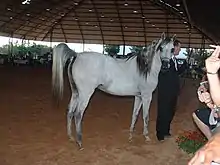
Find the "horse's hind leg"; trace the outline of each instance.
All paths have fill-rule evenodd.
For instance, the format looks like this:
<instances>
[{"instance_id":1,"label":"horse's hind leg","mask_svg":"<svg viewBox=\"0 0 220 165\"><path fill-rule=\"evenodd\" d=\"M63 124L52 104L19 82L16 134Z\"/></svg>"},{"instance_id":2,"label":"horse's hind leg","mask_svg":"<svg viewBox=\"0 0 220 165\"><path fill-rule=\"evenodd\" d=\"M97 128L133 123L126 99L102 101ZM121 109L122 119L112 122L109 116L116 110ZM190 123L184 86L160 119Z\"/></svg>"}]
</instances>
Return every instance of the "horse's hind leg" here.
<instances>
[{"instance_id":1,"label":"horse's hind leg","mask_svg":"<svg viewBox=\"0 0 220 165\"><path fill-rule=\"evenodd\" d=\"M74 93L73 91L71 98L68 108L67 117L67 132L69 139L73 141L74 139L72 135L72 120L74 113L75 110L77 106L78 97L78 93Z\"/></svg>"},{"instance_id":2,"label":"horse's hind leg","mask_svg":"<svg viewBox=\"0 0 220 165\"><path fill-rule=\"evenodd\" d=\"M91 96L93 94L94 90L92 91L87 93L83 93L82 95L79 94L78 100L78 104L76 110L74 114L75 125L76 129L76 141L79 146L80 149L82 149L82 121L83 115L88 104Z\"/></svg>"},{"instance_id":3,"label":"horse's hind leg","mask_svg":"<svg viewBox=\"0 0 220 165\"><path fill-rule=\"evenodd\" d=\"M142 101L141 97L137 96L135 96L133 111L132 117L132 121L130 126L129 141L131 142L133 137L133 133L136 121L137 121L138 116L142 103Z\"/></svg>"}]
</instances>

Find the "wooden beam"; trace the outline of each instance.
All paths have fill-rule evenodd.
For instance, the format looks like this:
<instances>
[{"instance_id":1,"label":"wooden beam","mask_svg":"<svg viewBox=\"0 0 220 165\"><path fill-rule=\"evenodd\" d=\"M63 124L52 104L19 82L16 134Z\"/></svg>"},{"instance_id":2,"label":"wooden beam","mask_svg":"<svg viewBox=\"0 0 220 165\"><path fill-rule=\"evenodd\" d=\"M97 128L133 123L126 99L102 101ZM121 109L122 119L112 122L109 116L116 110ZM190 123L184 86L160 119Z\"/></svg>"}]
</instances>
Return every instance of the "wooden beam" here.
<instances>
[{"instance_id":1,"label":"wooden beam","mask_svg":"<svg viewBox=\"0 0 220 165\"><path fill-rule=\"evenodd\" d=\"M144 34L144 38L146 45L147 44L146 37L146 28L145 24L146 26L145 21L145 16L143 10L142 2L143 1L139 0L139 3L141 8L142 22L143 28L145 33ZM147 45L144 46L146 47Z\"/></svg>"},{"instance_id":2,"label":"wooden beam","mask_svg":"<svg viewBox=\"0 0 220 165\"><path fill-rule=\"evenodd\" d=\"M125 42L124 33L124 29L121 17L119 10L119 6L117 2L119 1L115 0L114 0L114 4L116 7L118 17L120 25L120 29L122 34L123 46L124 46L123 53L124 55L125 49Z\"/></svg>"},{"instance_id":3,"label":"wooden beam","mask_svg":"<svg viewBox=\"0 0 220 165\"><path fill-rule=\"evenodd\" d=\"M192 24L190 13L189 13L187 5L186 0L182 0L183 2L185 11L187 15L188 21L190 25L190 28L193 27L193 22Z\"/></svg>"},{"instance_id":4,"label":"wooden beam","mask_svg":"<svg viewBox=\"0 0 220 165\"><path fill-rule=\"evenodd\" d=\"M65 13L64 14L59 20L56 21L58 22L54 22L52 26L53 28L54 29L56 25L61 23L64 17L65 17L73 10L76 16L78 15L76 14L75 9L76 9L75 4L73 7L69 8L69 10ZM79 25L79 20L77 19L76 21L79 28L82 36L82 40L84 40L83 34L81 30L80 23ZM82 0L78 3L77 7L81 5L84 0ZM40 34L39 32L38 36Z\"/></svg>"},{"instance_id":5,"label":"wooden beam","mask_svg":"<svg viewBox=\"0 0 220 165\"><path fill-rule=\"evenodd\" d=\"M47 34L53 33L54 26L52 26L49 31L45 34L41 41L42 41L49 35ZM34 37L36 37L35 35Z\"/></svg>"},{"instance_id":6,"label":"wooden beam","mask_svg":"<svg viewBox=\"0 0 220 165\"><path fill-rule=\"evenodd\" d=\"M90 0L92 4L93 8L94 12L95 11L97 22L98 20L98 27L100 31L102 39L103 44L104 46L105 42L103 34L101 25L99 16L98 11L96 7L96 5L95 5L93 0Z\"/></svg>"},{"instance_id":7,"label":"wooden beam","mask_svg":"<svg viewBox=\"0 0 220 165\"><path fill-rule=\"evenodd\" d=\"M18 30L26 25L26 21L29 20L29 22L31 22L30 20L32 20L39 17L39 15L42 15L44 11L45 12L50 12L45 10L48 8L55 8L55 6L60 6L61 1L56 1L58 2L53 2L48 4L50 5L46 6L43 5L43 9L39 9L37 13L30 13L31 15L26 17L29 18L22 21L25 21L21 24L19 25L22 25L17 28L13 30L15 31ZM35 8L36 1L34 4L33 1L30 5L26 5L28 6L21 12L17 13L15 17L12 18L14 19L11 19L4 24L0 26L0 29L5 28L3 27L7 25L8 24L9 24L13 21L18 20L23 17L23 16L27 14L27 11L31 8ZM55 17L57 16L52 14L50 18L49 16L47 19L47 21L54 19L54 17ZM68 0L63 0L62 3L63 3ZM45 23L45 21L41 21L44 23ZM34 15L36 16L33 16ZM36 29L36 26L35 27Z\"/></svg>"},{"instance_id":8,"label":"wooden beam","mask_svg":"<svg viewBox=\"0 0 220 165\"><path fill-rule=\"evenodd\" d=\"M160 1L156 0L150 0L151 3L156 5L162 7L162 9L166 11L167 10L169 10L179 18L183 20L188 21L179 13L178 13L171 8L172 7L166 6L165 5L160 3ZM210 35L205 34L208 33L204 31L204 29L202 30L200 29L198 25L193 27L195 28L204 35L207 36L205 37L210 39L208 40L210 40L214 43L216 44L216 41L213 39L216 37L211 36L213 37L209 37L212 35L208 34Z\"/></svg>"},{"instance_id":9,"label":"wooden beam","mask_svg":"<svg viewBox=\"0 0 220 165\"><path fill-rule=\"evenodd\" d=\"M66 35L62 26L62 22L61 21L60 26L65 40L65 43L67 43L67 40Z\"/></svg>"}]
</instances>

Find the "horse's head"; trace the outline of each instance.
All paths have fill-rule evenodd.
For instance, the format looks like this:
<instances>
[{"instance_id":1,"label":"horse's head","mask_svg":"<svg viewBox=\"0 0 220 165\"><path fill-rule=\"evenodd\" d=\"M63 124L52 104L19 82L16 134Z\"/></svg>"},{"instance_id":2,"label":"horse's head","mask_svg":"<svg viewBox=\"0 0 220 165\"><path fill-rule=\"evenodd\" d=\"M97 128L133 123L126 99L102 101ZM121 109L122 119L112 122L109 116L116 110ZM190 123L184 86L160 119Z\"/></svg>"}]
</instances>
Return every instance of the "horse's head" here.
<instances>
[{"instance_id":1,"label":"horse's head","mask_svg":"<svg viewBox=\"0 0 220 165\"><path fill-rule=\"evenodd\" d=\"M166 37L164 32L163 34L162 32L161 38L158 40L151 41L153 42L142 50L140 53L140 54L137 59L138 64L139 68L142 72L146 73L151 70L151 67L155 54L159 55L162 62L162 65L168 66L169 64L169 62L172 56L172 52L174 48L175 35L172 37Z\"/></svg>"},{"instance_id":2,"label":"horse's head","mask_svg":"<svg viewBox=\"0 0 220 165\"><path fill-rule=\"evenodd\" d=\"M165 33L162 33L161 37L157 43L156 46L156 51L160 53L161 60L164 61L168 61L170 60L172 56L172 52L174 48L174 42L176 39L176 35L174 35L171 37L167 37L166 38Z\"/></svg>"},{"instance_id":3,"label":"horse's head","mask_svg":"<svg viewBox=\"0 0 220 165\"><path fill-rule=\"evenodd\" d=\"M167 37L166 38L165 33L162 33L161 37L156 44L155 48L157 53L159 53L159 55L161 59L162 63L162 67L164 66L165 68L169 67L169 62L172 56L174 48L174 42L176 39L176 35L174 35L171 37Z\"/></svg>"}]
</instances>

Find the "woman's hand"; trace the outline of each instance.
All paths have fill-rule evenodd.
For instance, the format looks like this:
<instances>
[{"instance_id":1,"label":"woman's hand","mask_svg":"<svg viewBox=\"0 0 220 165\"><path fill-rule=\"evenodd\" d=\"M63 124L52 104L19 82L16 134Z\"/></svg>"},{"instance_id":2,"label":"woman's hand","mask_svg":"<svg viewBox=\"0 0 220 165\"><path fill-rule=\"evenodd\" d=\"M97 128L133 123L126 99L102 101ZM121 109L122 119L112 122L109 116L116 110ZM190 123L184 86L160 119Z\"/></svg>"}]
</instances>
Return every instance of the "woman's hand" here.
<instances>
[{"instance_id":1,"label":"woman's hand","mask_svg":"<svg viewBox=\"0 0 220 165\"><path fill-rule=\"evenodd\" d=\"M207 68L207 73L217 74L218 71L220 67L220 57L219 59L220 51L220 46L209 45L212 46L210 47L216 48L210 57L209 57L205 60L206 70Z\"/></svg>"},{"instance_id":2,"label":"woman's hand","mask_svg":"<svg viewBox=\"0 0 220 165\"><path fill-rule=\"evenodd\" d=\"M207 103L207 105L210 109L214 109L214 105L213 102L209 102L211 103Z\"/></svg>"},{"instance_id":3,"label":"woman's hand","mask_svg":"<svg viewBox=\"0 0 220 165\"><path fill-rule=\"evenodd\" d=\"M206 103L207 104L212 103L212 99L210 93L206 92L204 92L198 91L198 97L200 101Z\"/></svg>"},{"instance_id":4,"label":"woman's hand","mask_svg":"<svg viewBox=\"0 0 220 165\"><path fill-rule=\"evenodd\" d=\"M198 89L198 91L203 92L207 92L207 89L204 84L202 85L200 85Z\"/></svg>"},{"instance_id":5,"label":"woman's hand","mask_svg":"<svg viewBox=\"0 0 220 165\"><path fill-rule=\"evenodd\" d=\"M190 161L188 164L189 165L211 165L212 160L213 161L217 163L220 163L220 133L218 133L212 137L206 144L205 146L198 150L194 156Z\"/></svg>"}]
</instances>

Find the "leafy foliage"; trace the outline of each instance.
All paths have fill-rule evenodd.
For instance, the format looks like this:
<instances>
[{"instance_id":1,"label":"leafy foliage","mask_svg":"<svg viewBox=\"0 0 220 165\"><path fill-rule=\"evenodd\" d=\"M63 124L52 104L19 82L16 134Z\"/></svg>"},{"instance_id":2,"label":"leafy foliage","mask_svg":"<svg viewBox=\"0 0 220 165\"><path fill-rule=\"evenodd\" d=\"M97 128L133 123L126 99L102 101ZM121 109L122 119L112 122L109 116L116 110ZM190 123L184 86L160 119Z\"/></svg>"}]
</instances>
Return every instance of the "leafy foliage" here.
<instances>
[{"instance_id":1,"label":"leafy foliage","mask_svg":"<svg viewBox=\"0 0 220 165\"><path fill-rule=\"evenodd\" d=\"M193 49L195 48L189 49L190 48L186 49L186 53L183 53L189 58L194 58L196 62L197 61L198 62L198 66L200 67L204 67L206 58L208 58L211 54L212 53L205 49Z\"/></svg>"},{"instance_id":2,"label":"leafy foliage","mask_svg":"<svg viewBox=\"0 0 220 165\"><path fill-rule=\"evenodd\" d=\"M143 47L141 46L132 46L129 48L131 51L132 52L138 53L142 51Z\"/></svg>"},{"instance_id":3,"label":"leafy foliage","mask_svg":"<svg viewBox=\"0 0 220 165\"><path fill-rule=\"evenodd\" d=\"M120 50L120 46L118 45L104 45L104 49L106 53L107 51L108 55L109 55L113 56L118 54Z\"/></svg>"},{"instance_id":4,"label":"leafy foliage","mask_svg":"<svg viewBox=\"0 0 220 165\"><path fill-rule=\"evenodd\" d=\"M181 149L189 154L193 154L207 142L207 140L200 132L194 131L187 131L183 132L181 135L180 134L176 140L177 143L180 149Z\"/></svg>"},{"instance_id":5,"label":"leafy foliage","mask_svg":"<svg viewBox=\"0 0 220 165\"><path fill-rule=\"evenodd\" d=\"M8 44L4 45L1 47L0 48L0 52L6 54L12 53L13 56L19 57L21 58L27 56L39 55L42 54L43 49L46 49L48 52L50 49L51 48L45 45L42 45L34 43L31 45L27 44L23 44L19 45L18 43L13 44L11 43Z\"/></svg>"}]
</instances>

